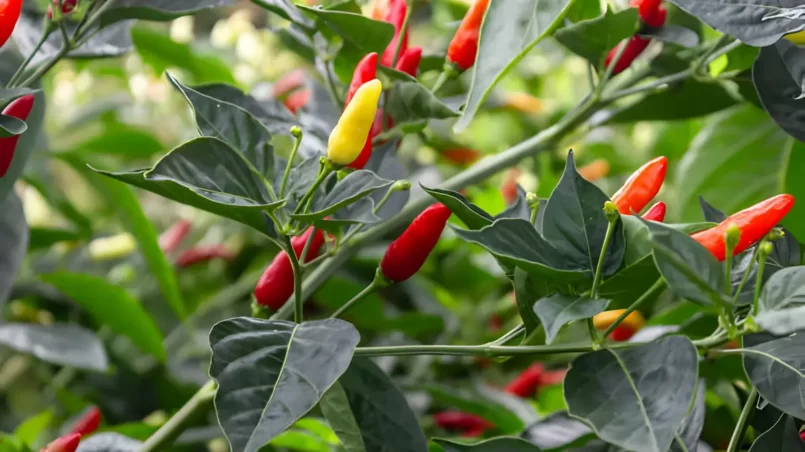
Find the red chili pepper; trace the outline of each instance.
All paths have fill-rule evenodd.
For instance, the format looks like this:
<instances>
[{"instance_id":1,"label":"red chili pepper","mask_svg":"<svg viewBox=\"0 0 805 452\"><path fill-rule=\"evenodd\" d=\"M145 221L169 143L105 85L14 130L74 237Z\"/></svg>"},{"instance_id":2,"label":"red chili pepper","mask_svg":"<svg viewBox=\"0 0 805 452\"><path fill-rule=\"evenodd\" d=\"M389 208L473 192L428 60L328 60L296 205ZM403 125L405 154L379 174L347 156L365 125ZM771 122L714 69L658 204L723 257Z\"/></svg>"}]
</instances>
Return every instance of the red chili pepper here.
<instances>
[{"instance_id":1,"label":"red chili pepper","mask_svg":"<svg viewBox=\"0 0 805 452\"><path fill-rule=\"evenodd\" d=\"M634 329L627 327L629 326L619 325L610 333L610 339L617 342L624 342L629 340L636 332Z\"/></svg>"},{"instance_id":2,"label":"red chili pepper","mask_svg":"<svg viewBox=\"0 0 805 452\"><path fill-rule=\"evenodd\" d=\"M380 268L386 278L394 282L401 282L407 280L419 270L437 243L451 213L450 209L441 204L433 204L422 212L395 241L390 244L380 264Z\"/></svg>"},{"instance_id":3,"label":"red chili pepper","mask_svg":"<svg viewBox=\"0 0 805 452\"><path fill-rule=\"evenodd\" d=\"M75 452L77 449L81 438L81 434L68 434L57 439L47 445L41 452Z\"/></svg>"},{"instance_id":4,"label":"red chili pepper","mask_svg":"<svg viewBox=\"0 0 805 452\"><path fill-rule=\"evenodd\" d=\"M505 391L523 398L525 398L533 396L542 383L542 376L544 371L544 367L542 363L538 362L534 363L522 372L505 387Z\"/></svg>"},{"instance_id":5,"label":"red chili pepper","mask_svg":"<svg viewBox=\"0 0 805 452\"><path fill-rule=\"evenodd\" d=\"M417 77L417 73L422 57L422 48L418 46L413 46L408 48L405 52L402 52L395 68L397 70L405 73L413 77Z\"/></svg>"},{"instance_id":6,"label":"red chili pepper","mask_svg":"<svg viewBox=\"0 0 805 452\"><path fill-rule=\"evenodd\" d=\"M462 166L468 165L478 161L481 157L481 153L477 150L461 148L456 148L452 149L447 149L441 152L441 156L451 163Z\"/></svg>"},{"instance_id":7,"label":"red chili pepper","mask_svg":"<svg viewBox=\"0 0 805 452\"><path fill-rule=\"evenodd\" d=\"M281 251L273 260L262 275L257 284L254 293L255 299L258 304L276 310L281 308L294 292L294 280L293 269L289 257L285 251ZM317 228L304 262L308 262L317 257L324 242L324 234ZM295 254L299 258L310 235L314 233L314 228L310 227L303 235L291 238L291 244Z\"/></svg>"},{"instance_id":8,"label":"red chili pepper","mask_svg":"<svg viewBox=\"0 0 805 452\"><path fill-rule=\"evenodd\" d=\"M63 0L61 6L61 14L64 15L70 14L77 6L77 0ZM59 0L53 0L53 5L48 7L47 14L48 19L51 20L53 19L53 8L54 6L59 7Z\"/></svg>"},{"instance_id":9,"label":"red chili pepper","mask_svg":"<svg viewBox=\"0 0 805 452\"><path fill-rule=\"evenodd\" d=\"M713 228L693 234L690 236L706 248L721 262L726 258L725 233L731 224L735 224L741 232L740 239L734 250L733 255L740 253L759 241L775 227L783 219L793 206L794 202L794 197L788 194L781 194L761 202L730 216Z\"/></svg>"},{"instance_id":10,"label":"red chili pepper","mask_svg":"<svg viewBox=\"0 0 805 452\"><path fill-rule=\"evenodd\" d=\"M304 86L305 82L305 71L301 69L297 69L286 74L279 79L273 86L273 93L274 97L282 97L299 88Z\"/></svg>"},{"instance_id":11,"label":"red chili pepper","mask_svg":"<svg viewBox=\"0 0 805 452\"><path fill-rule=\"evenodd\" d=\"M629 215L640 212L656 195L659 191L664 181L667 169L667 158L663 156L654 159L645 164L632 174L618 191L611 198L621 214Z\"/></svg>"},{"instance_id":12,"label":"red chili pepper","mask_svg":"<svg viewBox=\"0 0 805 452\"><path fill-rule=\"evenodd\" d=\"M25 121L28 117L34 105L34 95L27 95L19 98L10 103L2 112L3 115L11 117ZM5 176L12 162L20 135L17 135L0 139L0 177ZM0 9L0 19L2 19L2 9ZM0 36L0 44L2 41L2 36Z\"/></svg>"},{"instance_id":13,"label":"red chili pepper","mask_svg":"<svg viewBox=\"0 0 805 452\"><path fill-rule=\"evenodd\" d=\"M566 368L561 370L555 370L545 371L542 376L541 381L541 386L546 386L558 384L562 383L568 371Z\"/></svg>"},{"instance_id":14,"label":"red chili pepper","mask_svg":"<svg viewBox=\"0 0 805 452\"><path fill-rule=\"evenodd\" d=\"M480 436L486 429L495 428L494 424L481 417L474 414L457 411L443 411L433 415L433 419L438 427L448 431L457 431L461 432L466 436Z\"/></svg>"},{"instance_id":15,"label":"red chili pepper","mask_svg":"<svg viewBox=\"0 0 805 452\"><path fill-rule=\"evenodd\" d=\"M4 45L10 37L21 14L23 0L0 0L0 48Z\"/></svg>"},{"instance_id":16,"label":"red chili pepper","mask_svg":"<svg viewBox=\"0 0 805 452\"><path fill-rule=\"evenodd\" d=\"M283 103L286 107L290 111L295 114L303 107L306 105L310 98L310 91L307 89L301 89L293 92L287 96Z\"/></svg>"},{"instance_id":17,"label":"red chili pepper","mask_svg":"<svg viewBox=\"0 0 805 452\"><path fill-rule=\"evenodd\" d=\"M383 53L381 60L381 65L388 67L394 67L394 58L399 40L402 39L400 46L400 56L404 53L408 47L408 30L402 30L408 10L407 0L391 0L385 16L385 21L391 24L395 27L395 33L394 37Z\"/></svg>"},{"instance_id":18,"label":"red chili pepper","mask_svg":"<svg viewBox=\"0 0 805 452\"><path fill-rule=\"evenodd\" d=\"M220 259L230 261L234 259L234 254L223 245L210 245L206 246L199 246L188 249L179 256L176 261L176 266L180 268L186 268L201 263L207 262L214 259Z\"/></svg>"},{"instance_id":19,"label":"red chili pepper","mask_svg":"<svg viewBox=\"0 0 805 452\"><path fill-rule=\"evenodd\" d=\"M630 0L629 6L633 8L637 8L639 16L644 22L649 22L654 16L660 7L662 0Z\"/></svg>"},{"instance_id":20,"label":"red chili pepper","mask_svg":"<svg viewBox=\"0 0 805 452\"><path fill-rule=\"evenodd\" d=\"M642 219L658 222L663 222L665 217L667 208L665 202L658 202L651 207L646 213L642 215Z\"/></svg>"},{"instance_id":21,"label":"red chili pepper","mask_svg":"<svg viewBox=\"0 0 805 452\"><path fill-rule=\"evenodd\" d=\"M452 63L464 72L474 65L477 53L480 30L484 16L491 0L475 0L468 11L449 45L447 52L446 60Z\"/></svg>"},{"instance_id":22,"label":"red chili pepper","mask_svg":"<svg viewBox=\"0 0 805 452\"><path fill-rule=\"evenodd\" d=\"M96 431L100 425L102 418L102 414L99 408L93 406L92 408L79 418L79 419L73 426L70 432L72 434L77 434L81 436L86 436Z\"/></svg>"},{"instance_id":23,"label":"red chili pepper","mask_svg":"<svg viewBox=\"0 0 805 452\"><path fill-rule=\"evenodd\" d=\"M647 38L643 38L639 36L635 35L627 42L626 47L621 57L618 61L613 70L613 75L619 74L628 68L631 64L648 46L651 40ZM607 56L605 63L606 67L609 67L611 62L617 55L622 44L620 44L612 49Z\"/></svg>"},{"instance_id":24,"label":"red chili pepper","mask_svg":"<svg viewBox=\"0 0 805 452\"><path fill-rule=\"evenodd\" d=\"M654 14L644 19L645 23L650 27L655 28L659 28L663 26L666 20L667 16L667 9L664 7L660 7Z\"/></svg>"},{"instance_id":25,"label":"red chili pepper","mask_svg":"<svg viewBox=\"0 0 805 452\"><path fill-rule=\"evenodd\" d=\"M164 253L169 253L175 250L189 233L192 225L187 219L181 219L175 223L159 237L159 243L160 247Z\"/></svg>"},{"instance_id":26,"label":"red chili pepper","mask_svg":"<svg viewBox=\"0 0 805 452\"><path fill-rule=\"evenodd\" d=\"M506 204L511 204L516 200L518 195L517 186L517 180L522 172L516 168L511 168L506 174L500 189L504 200Z\"/></svg>"}]
</instances>

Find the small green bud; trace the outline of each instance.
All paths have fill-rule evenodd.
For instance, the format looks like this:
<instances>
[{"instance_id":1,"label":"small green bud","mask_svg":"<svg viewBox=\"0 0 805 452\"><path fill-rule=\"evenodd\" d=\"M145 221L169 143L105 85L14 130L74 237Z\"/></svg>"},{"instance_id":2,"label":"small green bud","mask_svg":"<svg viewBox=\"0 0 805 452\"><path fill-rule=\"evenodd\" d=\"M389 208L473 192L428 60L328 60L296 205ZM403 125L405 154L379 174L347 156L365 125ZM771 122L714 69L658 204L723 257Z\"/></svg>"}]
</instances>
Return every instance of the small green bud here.
<instances>
[{"instance_id":1,"label":"small green bud","mask_svg":"<svg viewBox=\"0 0 805 452\"><path fill-rule=\"evenodd\" d=\"M526 196L526 200L527 204L531 209L535 208L539 206L539 200L538 196L534 193L533 192L529 192Z\"/></svg>"},{"instance_id":2,"label":"small green bud","mask_svg":"<svg viewBox=\"0 0 805 452\"><path fill-rule=\"evenodd\" d=\"M397 180L393 185L391 189L393 191L405 191L410 190L411 186L412 185L410 181L406 180Z\"/></svg>"},{"instance_id":3,"label":"small green bud","mask_svg":"<svg viewBox=\"0 0 805 452\"><path fill-rule=\"evenodd\" d=\"M297 139L301 139L303 134L301 127L295 125L290 128L290 132L293 137Z\"/></svg>"},{"instance_id":4,"label":"small green bud","mask_svg":"<svg viewBox=\"0 0 805 452\"><path fill-rule=\"evenodd\" d=\"M741 232L739 227L735 223L730 223L727 228L724 239L727 249L734 250L738 244L740 240L741 236Z\"/></svg>"},{"instance_id":5,"label":"small green bud","mask_svg":"<svg viewBox=\"0 0 805 452\"><path fill-rule=\"evenodd\" d=\"M606 201L604 205L603 211L606 219L611 223L612 223L618 220L620 216L617 207L614 203L610 201Z\"/></svg>"},{"instance_id":6,"label":"small green bud","mask_svg":"<svg viewBox=\"0 0 805 452\"><path fill-rule=\"evenodd\" d=\"M777 240L781 239L785 236L785 232L780 228L774 228L769 232L765 238L767 240L773 242Z\"/></svg>"},{"instance_id":7,"label":"small green bud","mask_svg":"<svg viewBox=\"0 0 805 452\"><path fill-rule=\"evenodd\" d=\"M763 240L759 246L759 251L761 258L765 258L766 257L772 253L774 249L773 243Z\"/></svg>"}]
</instances>

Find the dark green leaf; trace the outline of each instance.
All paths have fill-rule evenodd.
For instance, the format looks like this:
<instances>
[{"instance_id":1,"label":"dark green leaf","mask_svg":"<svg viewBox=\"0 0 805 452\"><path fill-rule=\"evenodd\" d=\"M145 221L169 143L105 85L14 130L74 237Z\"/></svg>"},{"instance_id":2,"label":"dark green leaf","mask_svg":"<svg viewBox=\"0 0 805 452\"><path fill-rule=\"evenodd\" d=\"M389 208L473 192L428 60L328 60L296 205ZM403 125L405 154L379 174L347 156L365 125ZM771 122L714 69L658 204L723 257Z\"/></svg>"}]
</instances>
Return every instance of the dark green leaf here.
<instances>
[{"instance_id":1,"label":"dark green leaf","mask_svg":"<svg viewBox=\"0 0 805 452\"><path fill-rule=\"evenodd\" d=\"M711 27L736 38L745 43L757 47L764 47L775 43L785 34L802 29L803 25L799 18L801 11L794 2L775 0L754 0L749 3L738 0L672 0L673 3Z\"/></svg>"},{"instance_id":2,"label":"dark green leaf","mask_svg":"<svg viewBox=\"0 0 805 452\"><path fill-rule=\"evenodd\" d=\"M360 14L328 9L299 6L297 7L315 17L345 41L351 43L358 49L368 52L375 52L382 53L394 35L394 28L389 23L373 20Z\"/></svg>"},{"instance_id":3,"label":"dark green leaf","mask_svg":"<svg viewBox=\"0 0 805 452\"><path fill-rule=\"evenodd\" d=\"M805 441L800 440L799 429L796 424L796 420L790 416L783 415L771 429L761 434L752 445L749 452L805 452Z\"/></svg>"},{"instance_id":4,"label":"dark green leaf","mask_svg":"<svg viewBox=\"0 0 805 452\"><path fill-rule=\"evenodd\" d=\"M536 2L532 0L509 0L505 2L491 2L481 28L476 62L471 86L466 105L459 120L455 124L454 128L457 132L463 130L468 126L487 98L496 84L538 43L545 37L550 35L559 27L573 2L566 0L551 0Z\"/></svg>"},{"instance_id":5,"label":"dark green leaf","mask_svg":"<svg viewBox=\"0 0 805 452\"><path fill-rule=\"evenodd\" d=\"M194 14L205 9L222 7L234 4L234 0L110 0L114 2L101 14L101 24L105 26L118 21L129 19L138 19L152 21L168 21L182 16Z\"/></svg>"},{"instance_id":6,"label":"dark green leaf","mask_svg":"<svg viewBox=\"0 0 805 452\"><path fill-rule=\"evenodd\" d=\"M443 447L446 452L500 452L504 451L509 452L541 452L540 448L522 439L514 437L498 437L472 444L462 443L444 439L434 439L433 441Z\"/></svg>"},{"instance_id":7,"label":"dark green leaf","mask_svg":"<svg viewBox=\"0 0 805 452\"><path fill-rule=\"evenodd\" d=\"M314 221L329 215L365 197L370 195L376 190L386 188L392 185L394 181L383 179L379 177L373 172L366 170L359 170L349 174L348 176L338 182L326 196L314 198L311 212L307 214L292 215L292 218L307 222Z\"/></svg>"},{"instance_id":8,"label":"dark green leaf","mask_svg":"<svg viewBox=\"0 0 805 452\"><path fill-rule=\"evenodd\" d=\"M588 269L574 268L568 268L568 263L564 256L540 235L529 221L517 219L501 219L477 231L453 228L456 234L466 241L482 246L495 256L499 261L513 267L518 266L530 274L551 278L551 283L562 284L574 284L586 280L590 275Z\"/></svg>"},{"instance_id":9,"label":"dark green leaf","mask_svg":"<svg viewBox=\"0 0 805 452\"><path fill-rule=\"evenodd\" d=\"M331 425L337 423L344 428L348 427L342 421L350 422L350 416L355 425L347 430L339 430L334 426L343 444L363 444L366 452L427 452L427 442L416 417L409 407L403 394L394 384L389 377L368 358L356 358L339 380L345 394L347 403L346 407L327 396L336 386L330 389L320 403L321 408ZM347 449L351 452L361 449ZM358 431L353 431L356 426Z\"/></svg>"},{"instance_id":10,"label":"dark green leaf","mask_svg":"<svg viewBox=\"0 0 805 452\"><path fill-rule=\"evenodd\" d=\"M396 125L430 119L444 119L458 116L458 113L453 110L436 97L430 90L417 82L398 82L393 85L389 93L388 101L384 106L384 113L390 115Z\"/></svg>"},{"instance_id":11,"label":"dark green leaf","mask_svg":"<svg viewBox=\"0 0 805 452\"><path fill-rule=\"evenodd\" d=\"M546 344L550 344L556 336L562 326L573 321L577 320L590 318L599 313L604 311L609 303L609 300L593 299L582 296L572 296L560 294L556 294L540 300L534 305L534 311L540 319L545 327L546 340Z\"/></svg>"},{"instance_id":12,"label":"dark green leaf","mask_svg":"<svg viewBox=\"0 0 805 452\"><path fill-rule=\"evenodd\" d=\"M3 251L0 255L0 309L4 306L11 291L14 280L24 260L29 240L29 231L26 221L22 203L15 192L10 192L0 202L0 212L4 212L0 218L0 247Z\"/></svg>"},{"instance_id":13,"label":"dark green leaf","mask_svg":"<svg viewBox=\"0 0 805 452\"><path fill-rule=\"evenodd\" d=\"M21 353L30 354L44 361L59 365L100 372L105 371L108 366L108 359L102 343L91 331L75 325L59 324L46 326L34 324L10 323L0 324L0 344Z\"/></svg>"},{"instance_id":14,"label":"dark green leaf","mask_svg":"<svg viewBox=\"0 0 805 452\"><path fill-rule=\"evenodd\" d=\"M9 137L23 134L27 129L27 124L22 120L13 117L0 114L0 138L5 138Z\"/></svg>"},{"instance_id":15,"label":"dark green leaf","mask_svg":"<svg viewBox=\"0 0 805 452\"><path fill-rule=\"evenodd\" d=\"M520 185L517 185L517 196L514 202L509 205L504 211L494 217L494 219L509 218L517 218L530 221L532 210L528 205L526 198L527 193L525 191ZM547 200L543 199L540 199L535 223L540 231L539 227L542 223L545 211L544 210L547 204Z\"/></svg>"},{"instance_id":16,"label":"dark green leaf","mask_svg":"<svg viewBox=\"0 0 805 452\"><path fill-rule=\"evenodd\" d=\"M218 384L215 402L218 418L234 452L255 452L277 435L285 430L317 404L322 395L333 385L348 367L359 338L357 330L349 323L336 319L305 322L300 325L283 321L268 321L244 317L239 317L220 322L210 331L210 342L213 353L210 374Z\"/></svg>"},{"instance_id":17,"label":"dark green leaf","mask_svg":"<svg viewBox=\"0 0 805 452\"><path fill-rule=\"evenodd\" d=\"M653 222L645 222L651 233L655 263L671 290L681 297L700 303L709 305L722 296L724 289L724 272L723 267L708 250L687 235L664 225Z\"/></svg>"},{"instance_id":18,"label":"dark green leaf","mask_svg":"<svg viewBox=\"0 0 805 452\"><path fill-rule=\"evenodd\" d=\"M601 255L609 223L603 212L604 205L609 199L599 188L579 175L576 171L572 149L568 155L566 166L561 179L548 200L542 224L542 234L564 258L566 265L594 273ZM622 222L618 221L615 226L604 258L603 277L615 273L622 263L625 249L625 242Z\"/></svg>"},{"instance_id":19,"label":"dark green leaf","mask_svg":"<svg viewBox=\"0 0 805 452\"><path fill-rule=\"evenodd\" d=\"M609 121L617 123L626 123L638 121L665 120L676 120L694 118L707 115L725 109L738 103L739 99L735 98L720 84L709 83L687 80L678 85L674 85L658 93L650 94L639 101L615 113Z\"/></svg>"},{"instance_id":20,"label":"dark green leaf","mask_svg":"<svg viewBox=\"0 0 805 452\"><path fill-rule=\"evenodd\" d=\"M346 452L367 452L360 429L344 389L340 382L336 382L321 398L319 402L319 407L325 417L339 439Z\"/></svg>"},{"instance_id":21,"label":"dark green leaf","mask_svg":"<svg viewBox=\"0 0 805 452\"><path fill-rule=\"evenodd\" d=\"M802 400L800 389L805 381L805 352L805 335L800 333L734 351L731 353L741 353L744 357L744 366L749 379L767 401L782 411L798 418L805 418L805 407ZM744 344L749 345L758 341L752 336L744 338Z\"/></svg>"},{"instance_id":22,"label":"dark green leaf","mask_svg":"<svg viewBox=\"0 0 805 452\"><path fill-rule=\"evenodd\" d=\"M143 351L152 355L162 362L166 358L162 335L154 321L143 308L140 302L131 295L127 291L100 278L85 274L61 272L44 275L40 278L76 302L93 317L98 324L108 326L113 332L125 336Z\"/></svg>"},{"instance_id":23,"label":"dark green leaf","mask_svg":"<svg viewBox=\"0 0 805 452\"><path fill-rule=\"evenodd\" d=\"M202 94L191 88L184 86L168 73L168 79L185 97L194 110L197 124L201 135L216 138L226 143L241 154L245 159L260 175L270 180L274 177L275 169L274 155L270 146L271 134L256 118L247 111L231 103Z\"/></svg>"},{"instance_id":24,"label":"dark green leaf","mask_svg":"<svg viewBox=\"0 0 805 452\"><path fill-rule=\"evenodd\" d=\"M719 223L727 218L727 215L710 204L701 196L698 197L699 202L705 221Z\"/></svg>"},{"instance_id":25,"label":"dark green leaf","mask_svg":"<svg viewBox=\"0 0 805 452\"><path fill-rule=\"evenodd\" d=\"M706 382L702 378L698 383L698 387L693 405L690 412L684 419L680 428L676 440L672 443L671 452L696 451L699 440L705 423L706 405L705 401L706 395ZM679 444L680 440L684 446L684 450Z\"/></svg>"},{"instance_id":26,"label":"dark green leaf","mask_svg":"<svg viewBox=\"0 0 805 452\"><path fill-rule=\"evenodd\" d=\"M797 114L803 103L802 99L805 92L805 66L801 63L805 55L805 50L786 40L782 40L773 45L762 49L753 67L752 76L757 93L764 108L775 122L786 132L800 141L805 141L805 122L801 116Z\"/></svg>"},{"instance_id":27,"label":"dark green leaf","mask_svg":"<svg viewBox=\"0 0 805 452\"><path fill-rule=\"evenodd\" d=\"M583 420L592 426L603 440L627 449L642 452L667 452L696 392L698 352L688 338L680 336L670 336L637 347L618 350L601 350L583 355L574 360L564 382L564 392L570 414Z\"/></svg>"},{"instance_id":28,"label":"dark green leaf","mask_svg":"<svg viewBox=\"0 0 805 452\"><path fill-rule=\"evenodd\" d=\"M40 90L28 88L19 87L17 88L0 88L0 106L4 106L14 100L26 95L33 94ZM1 79L6 77L0 77Z\"/></svg>"},{"instance_id":29,"label":"dark green leaf","mask_svg":"<svg viewBox=\"0 0 805 452\"><path fill-rule=\"evenodd\" d=\"M79 47L69 52L67 58L80 59L111 58L120 56L128 52L133 46L131 37L132 21L125 21L97 30L89 31L90 37ZM42 16L35 17L23 14L16 26L14 39L21 53L27 55L31 54L36 47L43 33L43 27L44 21ZM33 58L30 67L37 66L57 55L63 46L62 33L55 32L50 34L48 38ZM68 34L72 35L76 30L78 22L64 21Z\"/></svg>"},{"instance_id":30,"label":"dark green leaf","mask_svg":"<svg viewBox=\"0 0 805 452\"><path fill-rule=\"evenodd\" d=\"M584 423L570 416L564 411L560 411L552 414L529 426L525 430L522 435L524 439L548 452L555 451L564 450L581 446L595 437L593 431Z\"/></svg>"},{"instance_id":31,"label":"dark green leaf","mask_svg":"<svg viewBox=\"0 0 805 452\"><path fill-rule=\"evenodd\" d=\"M673 24L667 24L659 28L647 29L641 32L640 35L646 37L662 42L673 44L683 47L690 48L696 47L699 43L699 36L696 32L685 27Z\"/></svg>"},{"instance_id":32,"label":"dark green leaf","mask_svg":"<svg viewBox=\"0 0 805 452\"><path fill-rule=\"evenodd\" d=\"M513 285L515 298L521 318L526 329L526 335L529 335L539 327L540 321L534 310L535 303L545 295L549 291L546 283L540 278L533 278L525 271L519 268L515 268L514 271Z\"/></svg>"},{"instance_id":33,"label":"dark green leaf","mask_svg":"<svg viewBox=\"0 0 805 452\"><path fill-rule=\"evenodd\" d=\"M630 305L649 289L660 276L655 265L653 257L649 255L635 263L626 267L618 272L613 276L602 283L599 290L599 297L611 300L609 307L611 309L623 309ZM646 305L650 305L655 300L649 300Z\"/></svg>"},{"instance_id":34,"label":"dark green leaf","mask_svg":"<svg viewBox=\"0 0 805 452\"><path fill-rule=\"evenodd\" d=\"M288 135L291 127L299 124L299 120L277 99L269 99L260 101L231 85L221 83L196 86L192 88L201 94L233 104L249 112L267 128L273 135Z\"/></svg>"},{"instance_id":35,"label":"dark green leaf","mask_svg":"<svg viewBox=\"0 0 805 452\"><path fill-rule=\"evenodd\" d=\"M629 38L639 30L640 24L637 8L629 8L614 14L608 7L605 15L588 20L582 21L570 26L562 28L555 33L555 38L572 52L586 59L596 67L600 66L608 52L623 40Z\"/></svg>"},{"instance_id":36,"label":"dark green leaf","mask_svg":"<svg viewBox=\"0 0 805 452\"><path fill-rule=\"evenodd\" d=\"M438 201L447 206L470 230L477 230L492 224L493 220L492 216L471 202L459 193L453 191L440 189L432 189L423 186L424 190Z\"/></svg>"}]
</instances>

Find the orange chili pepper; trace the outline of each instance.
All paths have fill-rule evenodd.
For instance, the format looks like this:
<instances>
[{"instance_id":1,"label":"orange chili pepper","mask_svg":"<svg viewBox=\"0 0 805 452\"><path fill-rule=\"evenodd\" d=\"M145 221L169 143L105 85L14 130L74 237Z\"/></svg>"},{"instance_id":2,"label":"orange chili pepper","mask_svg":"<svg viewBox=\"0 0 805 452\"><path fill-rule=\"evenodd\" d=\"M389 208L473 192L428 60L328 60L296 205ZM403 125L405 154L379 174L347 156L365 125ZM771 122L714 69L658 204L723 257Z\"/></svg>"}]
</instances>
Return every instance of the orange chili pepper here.
<instances>
[{"instance_id":1,"label":"orange chili pepper","mask_svg":"<svg viewBox=\"0 0 805 452\"><path fill-rule=\"evenodd\" d=\"M578 169L578 173L585 179L591 182L598 180L604 177L609 173L610 167L609 162L605 159L597 159L579 168Z\"/></svg>"}]
</instances>

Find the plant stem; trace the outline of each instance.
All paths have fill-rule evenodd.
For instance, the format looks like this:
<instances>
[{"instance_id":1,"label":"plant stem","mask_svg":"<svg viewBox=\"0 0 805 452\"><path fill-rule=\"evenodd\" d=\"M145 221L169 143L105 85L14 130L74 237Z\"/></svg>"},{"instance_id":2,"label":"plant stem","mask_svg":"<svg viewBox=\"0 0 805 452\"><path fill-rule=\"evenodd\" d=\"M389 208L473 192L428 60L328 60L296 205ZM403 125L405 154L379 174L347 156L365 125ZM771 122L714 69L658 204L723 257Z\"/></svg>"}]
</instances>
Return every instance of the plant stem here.
<instances>
[{"instance_id":1,"label":"plant stem","mask_svg":"<svg viewBox=\"0 0 805 452\"><path fill-rule=\"evenodd\" d=\"M329 163L323 160L323 167L315 180L295 209L294 214L297 214L304 211L306 212L308 208L307 205L308 203L314 195L319 186L323 183L326 178L333 170L333 169Z\"/></svg>"},{"instance_id":2,"label":"plant stem","mask_svg":"<svg viewBox=\"0 0 805 452\"><path fill-rule=\"evenodd\" d=\"M41 48L47 40L53 30L49 28L44 31L39 41L33 50L22 64L17 70L7 84L8 87L13 87L16 82L21 78L28 66Z\"/></svg>"},{"instance_id":3,"label":"plant stem","mask_svg":"<svg viewBox=\"0 0 805 452\"><path fill-rule=\"evenodd\" d=\"M602 277L604 264L607 251L612 239L612 238L616 225L620 218L616 218L609 221L604 240L599 256L591 289L591 298L596 299L598 296L598 291Z\"/></svg>"},{"instance_id":4,"label":"plant stem","mask_svg":"<svg viewBox=\"0 0 805 452\"><path fill-rule=\"evenodd\" d=\"M530 221L532 225L536 226L536 222L537 220L540 207L540 206L538 201L535 206L532 208L531 212Z\"/></svg>"},{"instance_id":5,"label":"plant stem","mask_svg":"<svg viewBox=\"0 0 805 452\"><path fill-rule=\"evenodd\" d=\"M393 356L416 355L446 355L491 357L529 355L541 355L590 352L594 350L591 344L561 344L557 345L513 346L487 345L466 346L460 345L412 345L368 347L359 347L355 349L354 356ZM636 346L631 343L613 344L613 348L626 348Z\"/></svg>"},{"instance_id":6,"label":"plant stem","mask_svg":"<svg viewBox=\"0 0 805 452\"><path fill-rule=\"evenodd\" d=\"M504 344L509 341L522 335L526 332L525 327L522 323L516 327L506 333L496 340L484 345L499 345Z\"/></svg>"},{"instance_id":7,"label":"plant stem","mask_svg":"<svg viewBox=\"0 0 805 452\"><path fill-rule=\"evenodd\" d=\"M752 307L753 305L753 316L757 316L759 311L759 298L761 293L763 276L765 268L766 261L766 257L765 253L760 253L758 260L758 269L756 275L754 295L753 302Z\"/></svg>"},{"instance_id":8,"label":"plant stem","mask_svg":"<svg viewBox=\"0 0 805 452\"><path fill-rule=\"evenodd\" d=\"M339 92L336 86L330 66L331 64L329 59L324 59L324 63L325 79L326 80L328 89L336 105L343 105L344 101L339 94Z\"/></svg>"},{"instance_id":9,"label":"plant stem","mask_svg":"<svg viewBox=\"0 0 805 452\"><path fill-rule=\"evenodd\" d=\"M598 84L593 91L592 96L595 99L599 99L602 93L604 88L611 77L615 68L622 57L628 45L629 41L628 39L621 41L617 48L619 49L613 59L605 69L603 74L600 78Z\"/></svg>"},{"instance_id":10,"label":"plant stem","mask_svg":"<svg viewBox=\"0 0 805 452\"><path fill-rule=\"evenodd\" d=\"M654 297L656 294L664 289L666 284L664 278L659 278L655 283L634 302L606 329L602 335L604 338L608 337L617 326L630 314L635 311L646 302Z\"/></svg>"},{"instance_id":11,"label":"plant stem","mask_svg":"<svg viewBox=\"0 0 805 452\"><path fill-rule=\"evenodd\" d=\"M753 387L745 404L741 413L727 449L726 452L737 452L742 442L748 420L750 416L756 407L758 397L758 393L757 389Z\"/></svg>"},{"instance_id":12,"label":"plant stem","mask_svg":"<svg viewBox=\"0 0 805 452\"><path fill-rule=\"evenodd\" d=\"M334 312L329 318L337 318L344 314L348 310L356 304L371 294L380 287L379 280L377 276L371 283L360 292Z\"/></svg>"},{"instance_id":13,"label":"plant stem","mask_svg":"<svg viewBox=\"0 0 805 452\"><path fill-rule=\"evenodd\" d=\"M395 68L397 64L400 54L405 34L407 31L409 21L411 13L412 6L410 1L406 0L407 5L406 9L406 13L401 29L399 33L392 64L390 68Z\"/></svg>"},{"instance_id":14,"label":"plant stem","mask_svg":"<svg viewBox=\"0 0 805 452\"><path fill-rule=\"evenodd\" d=\"M300 132L299 137L295 136L295 142L290 155L284 172L283 177L280 188L279 195L279 199L283 199L285 192L288 179L295 159L302 140L301 130L300 128Z\"/></svg>"},{"instance_id":15,"label":"plant stem","mask_svg":"<svg viewBox=\"0 0 805 452\"><path fill-rule=\"evenodd\" d=\"M431 92L435 95L444 85L448 81L452 78L452 72L445 70L443 70L434 84L431 88Z\"/></svg>"},{"instance_id":16,"label":"plant stem","mask_svg":"<svg viewBox=\"0 0 805 452\"><path fill-rule=\"evenodd\" d=\"M751 258L749 265L745 271L733 297L733 305L737 304L737 300L741 293L745 285L748 281L748 277L754 265L756 259L758 255L758 251L759 247L755 247L755 249Z\"/></svg>"},{"instance_id":17,"label":"plant stem","mask_svg":"<svg viewBox=\"0 0 805 452\"><path fill-rule=\"evenodd\" d=\"M295 253L289 236L283 236L284 242L284 247L292 267L294 280L294 322L298 324L302 323L304 319L303 310L302 276L302 272L299 260Z\"/></svg>"},{"instance_id":18,"label":"plant stem","mask_svg":"<svg viewBox=\"0 0 805 452\"><path fill-rule=\"evenodd\" d=\"M309 254L309 249L318 231L314 230L311 234L306 241L298 260L303 267L307 258L308 252Z\"/></svg>"},{"instance_id":19,"label":"plant stem","mask_svg":"<svg viewBox=\"0 0 805 452\"><path fill-rule=\"evenodd\" d=\"M143 445L139 452L155 452L165 450L180 434L194 415L209 405L212 401L216 392L216 385L214 381L210 380L183 406L161 427L153 434L148 439Z\"/></svg>"}]
</instances>

